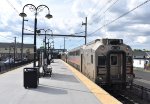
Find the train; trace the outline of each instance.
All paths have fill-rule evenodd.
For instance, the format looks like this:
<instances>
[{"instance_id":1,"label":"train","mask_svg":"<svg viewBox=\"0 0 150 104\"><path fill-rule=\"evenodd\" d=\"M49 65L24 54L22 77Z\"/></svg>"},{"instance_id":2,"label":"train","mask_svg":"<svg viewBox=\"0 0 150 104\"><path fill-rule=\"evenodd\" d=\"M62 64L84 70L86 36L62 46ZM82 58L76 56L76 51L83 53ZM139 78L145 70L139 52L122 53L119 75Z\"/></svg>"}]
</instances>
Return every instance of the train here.
<instances>
[{"instance_id":1,"label":"train","mask_svg":"<svg viewBox=\"0 0 150 104\"><path fill-rule=\"evenodd\" d=\"M123 43L123 39L110 39L106 38L104 39L97 39L85 45L80 46L71 50L66 53L63 53L61 56L62 60L63 60L73 66L83 74L91 80L97 84L101 86L115 86L123 88L126 88L127 86L131 86L133 81L134 76L133 69L133 52L130 46L126 44Z\"/></svg>"}]
</instances>

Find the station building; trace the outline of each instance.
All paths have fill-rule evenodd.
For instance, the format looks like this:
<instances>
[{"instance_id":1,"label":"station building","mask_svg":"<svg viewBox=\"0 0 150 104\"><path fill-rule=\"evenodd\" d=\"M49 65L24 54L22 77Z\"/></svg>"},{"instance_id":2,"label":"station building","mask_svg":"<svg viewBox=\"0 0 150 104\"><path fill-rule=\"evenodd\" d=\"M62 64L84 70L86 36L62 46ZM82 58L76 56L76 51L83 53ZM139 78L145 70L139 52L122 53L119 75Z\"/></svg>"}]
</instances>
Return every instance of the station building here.
<instances>
[{"instance_id":1,"label":"station building","mask_svg":"<svg viewBox=\"0 0 150 104\"><path fill-rule=\"evenodd\" d=\"M1 60L4 59L11 57L13 58L15 54L16 61L18 58L18 60L21 59L21 43L16 43L16 46L15 43L0 43L0 58ZM34 45L32 44L23 44L23 58L28 58L30 60L31 59L32 61L33 57L34 49Z\"/></svg>"},{"instance_id":2,"label":"station building","mask_svg":"<svg viewBox=\"0 0 150 104\"><path fill-rule=\"evenodd\" d=\"M150 52L139 50L135 50L133 53L133 67L137 68L146 69L150 70Z\"/></svg>"}]
</instances>

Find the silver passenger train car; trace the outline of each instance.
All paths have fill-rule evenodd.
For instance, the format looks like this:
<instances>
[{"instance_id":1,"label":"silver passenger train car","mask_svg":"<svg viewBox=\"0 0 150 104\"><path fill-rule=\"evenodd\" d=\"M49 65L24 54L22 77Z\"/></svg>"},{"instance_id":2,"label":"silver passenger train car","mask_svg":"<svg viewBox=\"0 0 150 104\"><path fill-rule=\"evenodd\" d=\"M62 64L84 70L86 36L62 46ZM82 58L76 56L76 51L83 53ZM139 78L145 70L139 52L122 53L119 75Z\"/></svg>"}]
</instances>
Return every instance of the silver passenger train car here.
<instances>
[{"instance_id":1,"label":"silver passenger train car","mask_svg":"<svg viewBox=\"0 0 150 104\"><path fill-rule=\"evenodd\" d=\"M131 47L125 44L124 44L122 39L96 39L96 40L85 45L75 48L71 50L67 53L67 56L62 56L63 60L67 61L67 62L75 67L82 73L90 79L99 85L103 86L107 86L118 85L125 88L128 85L132 85L133 77L133 62L132 57L133 53Z\"/></svg>"}]
</instances>

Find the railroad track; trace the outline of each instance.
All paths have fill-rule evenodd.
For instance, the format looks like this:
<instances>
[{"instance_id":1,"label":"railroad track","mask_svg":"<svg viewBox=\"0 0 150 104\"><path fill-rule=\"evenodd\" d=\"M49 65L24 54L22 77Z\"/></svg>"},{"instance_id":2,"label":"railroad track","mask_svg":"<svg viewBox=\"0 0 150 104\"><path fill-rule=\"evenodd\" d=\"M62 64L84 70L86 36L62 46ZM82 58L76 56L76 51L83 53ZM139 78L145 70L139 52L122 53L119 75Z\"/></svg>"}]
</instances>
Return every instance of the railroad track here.
<instances>
[{"instance_id":1,"label":"railroad track","mask_svg":"<svg viewBox=\"0 0 150 104\"><path fill-rule=\"evenodd\" d=\"M121 102L124 104L140 104L135 101L136 100L131 99L131 97L130 97L123 92L125 91L116 91L114 92L115 91L109 93L116 98Z\"/></svg>"},{"instance_id":2,"label":"railroad track","mask_svg":"<svg viewBox=\"0 0 150 104\"><path fill-rule=\"evenodd\" d=\"M120 101L124 104L149 104L150 100L150 89L144 87L139 85L133 84L132 88L128 88L125 90L108 91L109 93Z\"/></svg>"},{"instance_id":3,"label":"railroad track","mask_svg":"<svg viewBox=\"0 0 150 104\"><path fill-rule=\"evenodd\" d=\"M117 98L118 98L118 100L122 102L124 104L139 104L139 103L135 101L126 95L122 94L119 94Z\"/></svg>"}]
</instances>

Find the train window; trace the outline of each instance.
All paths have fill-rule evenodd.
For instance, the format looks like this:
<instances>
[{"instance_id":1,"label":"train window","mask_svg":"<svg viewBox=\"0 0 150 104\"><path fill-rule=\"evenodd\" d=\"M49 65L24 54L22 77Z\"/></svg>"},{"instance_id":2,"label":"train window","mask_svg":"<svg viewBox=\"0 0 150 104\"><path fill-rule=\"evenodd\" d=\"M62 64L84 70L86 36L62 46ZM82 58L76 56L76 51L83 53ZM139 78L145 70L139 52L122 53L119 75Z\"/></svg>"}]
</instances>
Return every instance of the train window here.
<instances>
[{"instance_id":1,"label":"train window","mask_svg":"<svg viewBox=\"0 0 150 104\"><path fill-rule=\"evenodd\" d=\"M91 62L93 65L93 55L91 55Z\"/></svg>"},{"instance_id":2,"label":"train window","mask_svg":"<svg viewBox=\"0 0 150 104\"><path fill-rule=\"evenodd\" d=\"M106 63L106 57L104 56L98 56L98 65L105 65Z\"/></svg>"},{"instance_id":3,"label":"train window","mask_svg":"<svg viewBox=\"0 0 150 104\"><path fill-rule=\"evenodd\" d=\"M111 56L111 65L117 65L117 56Z\"/></svg>"},{"instance_id":4,"label":"train window","mask_svg":"<svg viewBox=\"0 0 150 104\"><path fill-rule=\"evenodd\" d=\"M114 40L110 39L109 42L110 45L118 45L123 44L123 41L120 39L112 39Z\"/></svg>"},{"instance_id":5,"label":"train window","mask_svg":"<svg viewBox=\"0 0 150 104\"><path fill-rule=\"evenodd\" d=\"M132 56L127 56L126 59L127 64L128 63L132 63Z\"/></svg>"}]
</instances>

